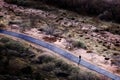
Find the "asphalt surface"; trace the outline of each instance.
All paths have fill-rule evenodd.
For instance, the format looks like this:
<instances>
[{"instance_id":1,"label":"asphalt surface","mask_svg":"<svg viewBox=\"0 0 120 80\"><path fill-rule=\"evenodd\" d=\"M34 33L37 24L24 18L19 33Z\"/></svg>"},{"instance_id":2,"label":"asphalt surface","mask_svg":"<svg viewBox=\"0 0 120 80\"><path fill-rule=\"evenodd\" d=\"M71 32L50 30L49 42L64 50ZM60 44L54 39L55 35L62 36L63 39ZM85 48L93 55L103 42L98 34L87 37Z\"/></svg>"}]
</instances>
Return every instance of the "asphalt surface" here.
<instances>
[{"instance_id":1,"label":"asphalt surface","mask_svg":"<svg viewBox=\"0 0 120 80\"><path fill-rule=\"evenodd\" d=\"M29 36L22 34L9 31L4 30L0 30L0 33L12 36L25 40L33 43L46 48L66 58L67 58L67 59L72 61L78 64L78 63L83 66L89 69L97 72L104 75L105 76L110 78L114 80L120 80L120 76L114 74L105 70L100 68L100 67L94 65L86 61L81 58L80 64L79 61L79 57L77 57L68 52L63 50L59 48L44 41L39 40Z\"/></svg>"}]
</instances>

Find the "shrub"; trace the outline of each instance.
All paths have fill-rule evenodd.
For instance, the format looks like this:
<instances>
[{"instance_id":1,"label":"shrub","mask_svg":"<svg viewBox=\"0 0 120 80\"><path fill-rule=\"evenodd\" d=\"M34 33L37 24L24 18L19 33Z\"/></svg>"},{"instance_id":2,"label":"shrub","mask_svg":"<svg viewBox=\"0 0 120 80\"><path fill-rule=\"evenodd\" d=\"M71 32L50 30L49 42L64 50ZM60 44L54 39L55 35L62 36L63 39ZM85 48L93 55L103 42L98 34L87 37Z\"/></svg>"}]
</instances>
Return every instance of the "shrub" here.
<instances>
[{"instance_id":1,"label":"shrub","mask_svg":"<svg viewBox=\"0 0 120 80\"><path fill-rule=\"evenodd\" d=\"M28 63L21 58L13 58L9 60L9 65L6 65L9 73L13 74L17 74L15 75L19 74L20 70L26 67L27 67Z\"/></svg>"},{"instance_id":2,"label":"shrub","mask_svg":"<svg viewBox=\"0 0 120 80\"><path fill-rule=\"evenodd\" d=\"M105 30L110 32L114 34L120 34L120 26L119 26L115 24L110 24L112 25L105 29Z\"/></svg>"},{"instance_id":3,"label":"shrub","mask_svg":"<svg viewBox=\"0 0 120 80\"><path fill-rule=\"evenodd\" d=\"M10 41L10 39L6 37L4 37L0 39L0 42L5 43Z\"/></svg>"},{"instance_id":4,"label":"shrub","mask_svg":"<svg viewBox=\"0 0 120 80\"><path fill-rule=\"evenodd\" d=\"M5 46L7 49L15 50L19 52L23 53L23 52L25 49L22 44L19 43L14 41L15 42L12 41L10 41L6 43Z\"/></svg>"},{"instance_id":5,"label":"shrub","mask_svg":"<svg viewBox=\"0 0 120 80\"><path fill-rule=\"evenodd\" d=\"M69 73L62 71L61 72L57 72L56 75L58 77L68 77L69 75Z\"/></svg>"},{"instance_id":6,"label":"shrub","mask_svg":"<svg viewBox=\"0 0 120 80\"><path fill-rule=\"evenodd\" d=\"M96 76L96 75L89 72L85 73L86 72L77 72L72 74L69 76L69 79L72 80L101 80L97 77Z\"/></svg>"},{"instance_id":7,"label":"shrub","mask_svg":"<svg viewBox=\"0 0 120 80\"><path fill-rule=\"evenodd\" d=\"M56 60L55 63L56 68L58 68L62 71L64 71L70 74L71 73L73 69L72 65L70 65L66 63L61 60Z\"/></svg>"},{"instance_id":8,"label":"shrub","mask_svg":"<svg viewBox=\"0 0 120 80\"><path fill-rule=\"evenodd\" d=\"M30 6L31 5L30 0L4 0L7 2L16 4L24 6Z\"/></svg>"},{"instance_id":9,"label":"shrub","mask_svg":"<svg viewBox=\"0 0 120 80\"><path fill-rule=\"evenodd\" d=\"M44 7L38 6L42 3L40 2L47 4L53 5L58 7L70 10L75 11L84 15L93 15L97 16L100 15L104 15L101 19L106 20L112 20L118 22L120 22L120 1L118 0L111 1L111 2L107 0L51 0L53 1L47 0L34 0L36 1L32 0L5 0L5 1L16 4L20 5L25 6L33 7L42 9L46 7ZM104 12L105 12L108 11L109 13L105 15Z\"/></svg>"},{"instance_id":10,"label":"shrub","mask_svg":"<svg viewBox=\"0 0 120 80\"><path fill-rule=\"evenodd\" d=\"M57 67L61 67L63 62L60 60L59 60L55 61L56 68Z\"/></svg>"},{"instance_id":11,"label":"shrub","mask_svg":"<svg viewBox=\"0 0 120 80\"><path fill-rule=\"evenodd\" d=\"M11 49L7 50L7 55L9 55L16 56L16 57L20 56L20 53L14 50L9 50Z\"/></svg>"},{"instance_id":12,"label":"shrub","mask_svg":"<svg viewBox=\"0 0 120 80\"><path fill-rule=\"evenodd\" d=\"M41 55L43 56L39 56L38 59L39 61L37 62L41 64L44 63L48 63L54 61L54 58L50 56L46 55Z\"/></svg>"},{"instance_id":13,"label":"shrub","mask_svg":"<svg viewBox=\"0 0 120 80\"><path fill-rule=\"evenodd\" d=\"M55 68L55 64L53 62L49 62L49 63L42 64L42 70L49 72L54 70Z\"/></svg>"},{"instance_id":14,"label":"shrub","mask_svg":"<svg viewBox=\"0 0 120 80\"><path fill-rule=\"evenodd\" d=\"M38 72L39 73L34 73L34 76L32 76L36 79L34 80L44 80L44 77L42 73Z\"/></svg>"},{"instance_id":15,"label":"shrub","mask_svg":"<svg viewBox=\"0 0 120 80\"><path fill-rule=\"evenodd\" d=\"M80 41L75 41L72 43L73 47L81 48L86 49L87 49L86 45L82 42Z\"/></svg>"},{"instance_id":16,"label":"shrub","mask_svg":"<svg viewBox=\"0 0 120 80\"><path fill-rule=\"evenodd\" d=\"M47 33L45 34L53 35L55 31L55 26L50 24L46 26L43 28L44 33L45 32Z\"/></svg>"}]
</instances>

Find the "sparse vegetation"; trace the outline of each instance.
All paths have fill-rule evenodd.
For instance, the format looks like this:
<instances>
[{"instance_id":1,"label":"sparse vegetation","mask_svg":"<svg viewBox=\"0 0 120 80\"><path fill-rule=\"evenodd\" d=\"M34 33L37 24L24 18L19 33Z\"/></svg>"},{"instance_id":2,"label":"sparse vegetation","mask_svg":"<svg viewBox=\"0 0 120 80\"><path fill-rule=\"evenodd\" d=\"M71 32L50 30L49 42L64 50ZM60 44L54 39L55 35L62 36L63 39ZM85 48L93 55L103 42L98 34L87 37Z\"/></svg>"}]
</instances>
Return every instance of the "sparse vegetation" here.
<instances>
[{"instance_id":1,"label":"sparse vegetation","mask_svg":"<svg viewBox=\"0 0 120 80\"><path fill-rule=\"evenodd\" d=\"M75 41L72 43L73 47L81 48L86 49L87 49L86 45L82 42L80 41Z\"/></svg>"},{"instance_id":2,"label":"sparse vegetation","mask_svg":"<svg viewBox=\"0 0 120 80\"><path fill-rule=\"evenodd\" d=\"M43 28L44 33L45 32L47 33L45 34L52 35L53 35L55 31L55 26L51 24L48 25Z\"/></svg>"},{"instance_id":3,"label":"sparse vegetation","mask_svg":"<svg viewBox=\"0 0 120 80\"><path fill-rule=\"evenodd\" d=\"M35 0L37 1L29 0L4 0L11 3L16 3L14 4L18 3L16 4L21 5L27 6L34 5L35 7L37 6L33 4L35 3L36 1L39 5L40 3L41 2L57 6L63 8L78 12L79 13L90 15L96 15L102 20L112 21L111 20L118 22L120 21L120 12L119 14L120 10L120 1L118 0L113 1L101 0L97 1L99 0L58 0L60 1L54 0L51 1L47 0ZM39 7L38 5L37 9Z\"/></svg>"},{"instance_id":4,"label":"sparse vegetation","mask_svg":"<svg viewBox=\"0 0 120 80\"><path fill-rule=\"evenodd\" d=\"M7 0L5 1L11 2L15 4L18 3L16 4L24 6L28 6L32 5L31 0Z\"/></svg>"},{"instance_id":5,"label":"sparse vegetation","mask_svg":"<svg viewBox=\"0 0 120 80\"><path fill-rule=\"evenodd\" d=\"M116 24L111 24L111 26L108 26L105 30L110 32L114 34L120 34L120 26Z\"/></svg>"}]
</instances>

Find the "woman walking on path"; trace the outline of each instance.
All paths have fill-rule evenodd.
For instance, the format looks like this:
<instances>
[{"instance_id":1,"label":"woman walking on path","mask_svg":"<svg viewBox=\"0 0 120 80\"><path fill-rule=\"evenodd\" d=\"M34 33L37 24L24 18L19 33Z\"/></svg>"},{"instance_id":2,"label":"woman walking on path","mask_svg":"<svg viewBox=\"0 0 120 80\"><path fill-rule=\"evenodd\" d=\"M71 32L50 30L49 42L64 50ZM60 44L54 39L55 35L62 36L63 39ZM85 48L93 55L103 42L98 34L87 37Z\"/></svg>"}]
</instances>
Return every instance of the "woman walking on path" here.
<instances>
[{"instance_id":1,"label":"woman walking on path","mask_svg":"<svg viewBox=\"0 0 120 80\"><path fill-rule=\"evenodd\" d=\"M81 55L79 55L79 59L78 64L79 65L81 61Z\"/></svg>"}]
</instances>

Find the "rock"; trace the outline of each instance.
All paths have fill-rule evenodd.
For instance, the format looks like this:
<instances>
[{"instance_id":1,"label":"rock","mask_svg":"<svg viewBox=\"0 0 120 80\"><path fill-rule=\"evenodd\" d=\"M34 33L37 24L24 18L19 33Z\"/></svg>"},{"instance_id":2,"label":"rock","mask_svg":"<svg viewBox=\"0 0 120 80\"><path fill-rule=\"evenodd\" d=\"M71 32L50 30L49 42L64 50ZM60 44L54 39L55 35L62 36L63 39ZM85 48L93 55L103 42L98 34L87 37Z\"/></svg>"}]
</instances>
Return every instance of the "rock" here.
<instances>
[{"instance_id":1,"label":"rock","mask_svg":"<svg viewBox=\"0 0 120 80\"><path fill-rule=\"evenodd\" d=\"M11 29L19 29L21 27L18 25L13 24L12 26L11 24Z\"/></svg>"},{"instance_id":2,"label":"rock","mask_svg":"<svg viewBox=\"0 0 120 80\"><path fill-rule=\"evenodd\" d=\"M92 33L91 35L92 37L96 37L97 35L97 33Z\"/></svg>"},{"instance_id":3,"label":"rock","mask_svg":"<svg viewBox=\"0 0 120 80\"><path fill-rule=\"evenodd\" d=\"M48 17L49 18L56 19L57 17L57 16L53 14L49 14Z\"/></svg>"},{"instance_id":4,"label":"rock","mask_svg":"<svg viewBox=\"0 0 120 80\"><path fill-rule=\"evenodd\" d=\"M92 31L96 31L97 29L95 26L91 26L91 29Z\"/></svg>"},{"instance_id":5,"label":"rock","mask_svg":"<svg viewBox=\"0 0 120 80\"><path fill-rule=\"evenodd\" d=\"M89 24L84 24L82 25L83 27L82 26L81 30L86 31L95 31L97 28L96 27Z\"/></svg>"},{"instance_id":6,"label":"rock","mask_svg":"<svg viewBox=\"0 0 120 80\"><path fill-rule=\"evenodd\" d=\"M109 27L110 26L102 25L101 28L105 30L107 30Z\"/></svg>"},{"instance_id":7,"label":"rock","mask_svg":"<svg viewBox=\"0 0 120 80\"><path fill-rule=\"evenodd\" d=\"M82 29L80 30L87 31L90 29L88 27L82 27Z\"/></svg>"}]
</instances>

